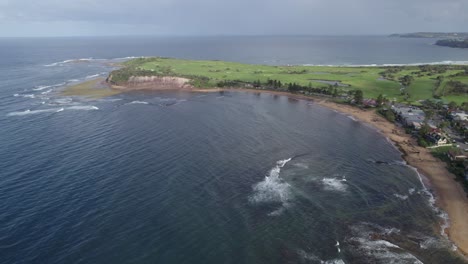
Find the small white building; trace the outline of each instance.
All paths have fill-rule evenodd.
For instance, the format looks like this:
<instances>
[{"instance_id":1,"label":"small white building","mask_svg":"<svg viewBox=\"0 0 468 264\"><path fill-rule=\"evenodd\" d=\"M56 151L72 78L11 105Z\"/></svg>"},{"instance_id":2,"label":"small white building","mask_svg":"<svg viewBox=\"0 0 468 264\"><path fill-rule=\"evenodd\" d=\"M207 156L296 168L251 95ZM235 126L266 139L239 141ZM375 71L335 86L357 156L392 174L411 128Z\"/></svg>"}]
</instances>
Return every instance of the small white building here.
<instances>
[{"instance_id":1,"label":"small white building","mask_svg":"<svg viewBox=\"0 0 468 264\"><path fill-rule=\"evenodd\" d=\"M468 114L467 114L464 112L454 112L451 114L454 120L459 121L467 121L468 119Z\"/></svg>"}]
</instances>

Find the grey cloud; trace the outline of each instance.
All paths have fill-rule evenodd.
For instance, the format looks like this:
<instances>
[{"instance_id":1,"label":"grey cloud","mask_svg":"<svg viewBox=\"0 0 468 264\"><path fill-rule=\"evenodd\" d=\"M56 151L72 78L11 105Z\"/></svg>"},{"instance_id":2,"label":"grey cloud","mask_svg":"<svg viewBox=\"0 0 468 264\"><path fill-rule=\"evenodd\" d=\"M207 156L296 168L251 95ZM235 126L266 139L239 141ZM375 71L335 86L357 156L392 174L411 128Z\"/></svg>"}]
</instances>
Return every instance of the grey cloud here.
<instances>
[{"instance_id":1,"label":"grey cloud","mask_svg":"<svg viewBox=\"0 0 468 264\"><path fill-rule=\"evenodd\" d=\"M110 29L121 27L131 32L134 28L149 30L155 34L163 33L186 34L368 34L416 31L463 31L467 21L468 1L464 0L299 0L224 0L152 0L44 0L40 1L20 0L0 0L0 33L10 27L21 29L50 24L51 28L42 29L52 35L56 24L70 25L69 29L73 32L73 25L87 25L92 29L105 31L106 26Z\"/></svg>"}]
</instances>

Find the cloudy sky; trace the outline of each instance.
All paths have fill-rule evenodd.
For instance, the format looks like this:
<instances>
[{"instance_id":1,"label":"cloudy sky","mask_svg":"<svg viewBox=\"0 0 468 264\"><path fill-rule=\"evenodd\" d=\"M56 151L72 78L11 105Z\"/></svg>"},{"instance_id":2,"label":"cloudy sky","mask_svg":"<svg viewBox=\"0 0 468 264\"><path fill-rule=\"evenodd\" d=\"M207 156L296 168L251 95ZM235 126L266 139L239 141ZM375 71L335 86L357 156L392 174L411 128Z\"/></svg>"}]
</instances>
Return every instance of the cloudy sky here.
<instances>
[{"instance_id":1,"label":"cloudy sky","mask_svg":"<svg viewBox=\"0 0 468 264\"><path fill-rule=\"evenodd\" d=\"M385 34L397 32L430 31L468 31L468 0L0 0L0 36L51 36L112 35L236 35L269 34L352 35L367 34Z\"/></svg>"}]
</instances>

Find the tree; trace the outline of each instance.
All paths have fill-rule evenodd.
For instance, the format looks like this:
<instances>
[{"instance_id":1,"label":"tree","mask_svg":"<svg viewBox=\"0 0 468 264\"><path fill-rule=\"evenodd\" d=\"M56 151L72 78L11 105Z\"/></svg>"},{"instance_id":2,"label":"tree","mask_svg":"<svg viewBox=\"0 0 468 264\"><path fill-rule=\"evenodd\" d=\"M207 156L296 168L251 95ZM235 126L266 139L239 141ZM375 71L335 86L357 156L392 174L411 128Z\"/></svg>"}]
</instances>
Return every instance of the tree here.
<instances>
[{"instance_id":1,"label":"tree","mask_svg":"<svg viewBox=\"0 0 468 264\"><path fill-rule=\"evenodd\" d=\"M451 101L448 105L449 109L453 109L452 110L457 108L457 103L453 101Z\"/></svg>"},{"instance_id":2,"label":"tree","mask_svg":"<svg viewBox=\"0 0 468 264\"><path fill-rule=\"evenodd\" d=\"M430 126L426 123L424 123L421 127L419 131L419 135L422 137L425 137L430 131Z\"/></svg>"},{"instance_id":3,"label":"tree","mask_svg":"<svg viewBox=\"0 0 468 264\"><path fill-rule=\"evenodd\" d=\"M437 126L441 129L442 129L448 126L449 124L449 122L448 121L444 121L442 122Z\"/></svg>"},{"instance_id":4,"label":"tree","mask_svg":"<svg viewBox=\"0 0 468 264\"><path fill-rule=\"evenodd\" d=\"M410 86L411 82L415 79L412 77L414 76L406 75L404 76L399 79L402 85L406 87Z\"/></svg>"},{"instance_id":5,"label":"tree","mask_svg":"<svg viewBox=\"0 0 468 264\"><path fill-rule=\"evenodd\" d=\"M434 114L434 111L429 109L430 110L426 110L425 112L426 120L428 120L432 118Z\"/></svg>"},{"instance_id":6,"label":"tree","mask_svg":"<svg viewBox=\"0 0 468 264\"><path fill-rule=\"evenodd\" d=\"M354 100L356 104L362 104L363 100L363 94L362 90L356 90L354 93Z\"/></svg>"},{"instance_id":7,"label":"tree","mask_svg":"<svg viewBox=\"0 0 468 264\"><path fill-rule=\"evenodd\" d=\"M338 94L338 89L336 88L334 88L332 96L334 97L338 97L339 93Z\"/></svg>"},{"instance_id":8,"label":"tree","mask_svg":"<svg viewBox=\"0 0 468 264\"><path fill-rule=\"evenodd\" d=\"M395 117L394 113L390 110L387 110L385 114L385 118L391 122L395 122L396 117Z\"/></svg>"},{"instance_id":9,"label":"tree","mask_svg":"<svg viewBox=\"0 0 468 264\"><path fill-rule=\"evenodd\" d=\"M382 94L379 94L379 95L376 100L377 105L379 106L383 104L385 99L384 98Z\"/></svg>"}]
</instances>

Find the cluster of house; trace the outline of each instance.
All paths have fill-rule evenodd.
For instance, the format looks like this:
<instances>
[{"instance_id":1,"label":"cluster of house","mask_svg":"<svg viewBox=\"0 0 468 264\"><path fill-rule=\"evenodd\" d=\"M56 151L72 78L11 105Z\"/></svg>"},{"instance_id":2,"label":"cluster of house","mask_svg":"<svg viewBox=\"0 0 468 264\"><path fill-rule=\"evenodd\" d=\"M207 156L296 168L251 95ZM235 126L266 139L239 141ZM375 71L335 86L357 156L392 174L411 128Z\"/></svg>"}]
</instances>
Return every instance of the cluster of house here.
<instances>
[{"instance_id":1,"label":"cluster of house","mask_svg":"<svg viewBox=\"0 0 468 264\"><path fill-rule=\"evenodd\" d=\"M450 118L458 123L459 123L460 126L464 128L465 131L468 131L468 115L466 112L462 111L454 111L450 113Z\"/></svg>"},{"instance_id":2,"label":"cluster of house","mask_svg":"<svg viewBox=\"0 0 468 264\"><path fill-rule=\"evenodd\" d=\"M462 111L454 111L450 113L451 116L453 120L458 121L468 121L468 114L466 112Z\"/></svg>"},{"instance_id":3,"label":"cluster of house","mask_svg":"<svg viewBox=\"0 0 468 264\"><path fill-rule=\"evenodd\" d=\"M424 111L418 108L413 106L401 105L393 105L392 107L392 111L393 111L397 119L401 121L403 125L407 126L408 127L412 127L416 129L420 129L425 120L425 115Z\"/></svg>"},{"instance_id":4,"label":"cluster of house","mask_svg":"<svg viewBox=\"0 0 468 264\"><path fill-rule=\"evenodd\" d=\"M395 105L391 107L396 117L401 123L407 127L415 128L415 130L419 130L424 123L426 117L424 111L419 108L413 106L399 105ZM447 137L443 134L441 130L437 128L434 124L428 122L429 127L431 128L430 132L426 135L426 139L435 145L442 146L450 143Z\"/></svg>"},{"instance_id":5,"label":"cluster of house","mask_svg":"<svg viewBox=\"0 0 468 264\"><path fill-rule=\"evenodd\" d=\"M465 171L465 174L464 175L466 180L468 181L468 158L467 154L463 152L459 149L450 149L447 154L451 161L454 162L463 162L463 166Z\"/></svg>"},{"instance_id":6,"label":"cluster of house","mask_svg":"<svg viewBox=\"0 0 468 264\"><path fill-rule=\"evenodd\" d=\"M393 105L392 110L397 118L404 126L414 128L415 130L419 130L426 120L426 117L424 111L417 107L404 105ZM443 134L441 130L434 125L429 122L430 132L424 137L434 145L439 146L450 145L449 139ZM465 177L468 182L468 153L464 152L457 148L449 150L447 154L450 159L454 162L462 162L465 169ZM450 113L450 118L466 128L464 129L468 131L468 114L463 111L455 111Z\"/></svg>"}]
</instances>

